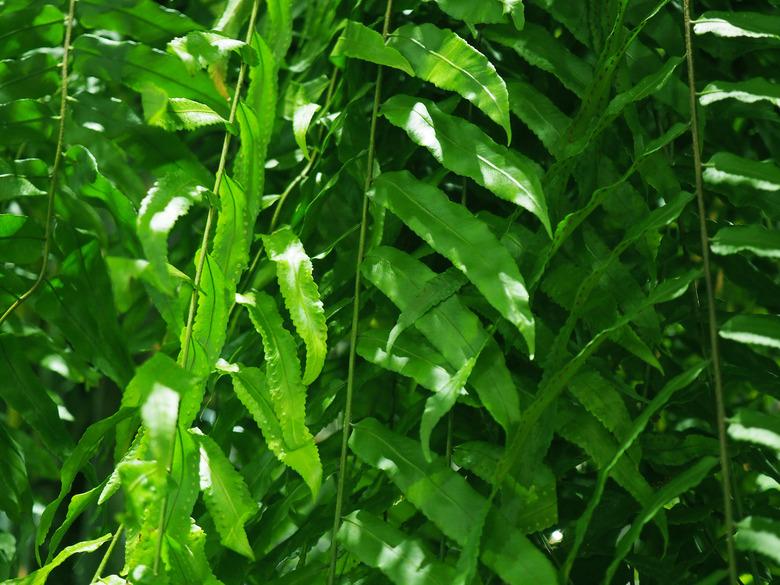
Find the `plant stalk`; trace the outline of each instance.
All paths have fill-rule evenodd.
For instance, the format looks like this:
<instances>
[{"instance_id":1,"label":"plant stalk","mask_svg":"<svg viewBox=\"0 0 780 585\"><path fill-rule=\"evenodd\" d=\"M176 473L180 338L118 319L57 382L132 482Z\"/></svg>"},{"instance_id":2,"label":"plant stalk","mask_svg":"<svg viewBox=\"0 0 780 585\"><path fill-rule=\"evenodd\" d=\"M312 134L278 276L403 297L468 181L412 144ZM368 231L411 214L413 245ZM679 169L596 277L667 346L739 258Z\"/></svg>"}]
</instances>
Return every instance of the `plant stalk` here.
<instances>
[{"instance_id":1,"label":"plant stalk","mask_svg":"<svg viewBox=\"0 0 780 585\"><path fill-rule=\"evenodd\" d=\"M1 326L23 303L33 295L43 282L48 266L48 260L52 239L55 196L62 159L67 109L68 89L69 61L76 0L70 0L66 20L65 35L63 45L63 57L61 67L59 122L55 154L47 197L47 209L45 221L45 232L42 253L42 263L35 281L27 290L12 303L0 317Z\"/></svg>"},{"instance_id":2,"label":"plant stalk","mask_svg":"<svg viewBox=\"0 0 780 585\"><path fill-rule=\"evenodd\" d=\"M186 367L189 354L197 304L197 298L202 279L210 236L211 228L216 215L216 209L210 205L208 212L200 249L189 307L183 342L180 362L182 366ZM232 134L226 130L214 185L213 192L217 197L222 183ZM246 74L246 63L242 61L231 105L228 124L232 125L235 121L237 108L240 98L242 88ZM254 0L245 42L250 45L259 7L259 0Z\"/></svg>"},{"instance_id":3,"label":"plant stalk","mask_svg":"<svg viewBox=\"0 0 780 585\"><path fill-rule=\"evenodd\" d=\"M339 463L339 474L331 542L328 585L335 585L336 567L338 554L337 537L340 524L344 500L349 432L351 422L355 372L356 352L360 306L361 271L366 241L368 206L368 192L373 180L376 128L382 87L383 69L379 64L377 71L369 137L358 247L355 266L355 278L349 352L346 397L343 418L341 449ZM392 6L392 0L387 0L382 33L384 40L388 38Z\"/></svg>"},{"instance_id":4,"label":"plant stalk","mask_svg":"<svg viewBox=\"0 0 780 585\"><path fill-rule=\"evenodd\" d=\"M689 96L691 115L691 131L695 178L695 187L698 210L700 238L708 311L710 352L716 404L716 411L723 499L724 516L730 584L734 585L738 583L733 534L734 530L734 523L732 506L731 477L726 433L724 395L720 363L714 291L712 281L705 208L702 181L701 147L699 141L699 134L693 53L690 16L691 8L691 0L683 0L683 11L685 42L688 76Z\"/></svg>"},{"instance_id":5,"label":"plant stalk","mask_svg":"<svg viewBox=\"0 0 780 585\"><path fill-rule=\"evenodd\" d=\"M107 550L102 558L100 563L94 575L90 581L90 585L97 582L100 578L111 555L115 547L124 528L124 524L120 523L114 534Z\"/></svg>"}]
</instances>

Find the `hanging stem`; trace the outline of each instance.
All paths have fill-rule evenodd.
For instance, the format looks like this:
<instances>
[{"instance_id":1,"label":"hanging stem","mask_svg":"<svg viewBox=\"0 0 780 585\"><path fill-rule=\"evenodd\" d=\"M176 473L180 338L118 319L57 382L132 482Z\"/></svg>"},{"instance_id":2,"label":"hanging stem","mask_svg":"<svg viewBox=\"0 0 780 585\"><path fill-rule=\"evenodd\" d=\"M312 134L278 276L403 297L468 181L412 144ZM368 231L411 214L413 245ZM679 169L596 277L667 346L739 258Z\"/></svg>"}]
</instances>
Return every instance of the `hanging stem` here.
<instances>
[{"instance_id":1,"label":"hanging stem","mask_svg":"<svg viewBox=\"0 0 780 585\"><path fill-rule=\"evenodd\" d=\"M733 536L734 524L732 506L731 477L726 433L724 397L720 363L714 293L710 265L706 216L702 183L702 169L695 84L695 75L691 34L690 9L691 0L683 0L683 12L691 120L692 145L695 176L695 187L698 210L704 277L707 299L711 361L715 395L723 501L730 583L734 585L738 584L736 561Z\"/></svg>"},{"instance_id":2,"label":"hanging stem","mask_svg":"<svg viewBox=\"0 0 780 585\"><path fill-rule=\"evenodd\" d=\"M203 274L212 224L216 215L216 209L210 205L208 212L200 249L189 307L182 348L180 363L186 367L190 348L197 302L197 297ZM232 134L226 130L214 185L213 193L218 196L224 174ZM228 121L228 125L234 124L239 100L246 73L246 64L242 61L232 101ZM254 0L245 42L250 45L259 7L259 0Z\"/></svg>"},{"instance_id":3,"label":"hanging stem","mask_svg":"<svg viewBox=\"0 0 780 585\"><path fill-rule=\"evenodd\" d=\"M45 221L45 232L42 253L42 263L35 281L22 295L18 297L0 317L0 325L7 320L9 316L34 294L44 280L48 266L48 259L51 246L55 197L62 160L67 109L68 89L69 61L76 0L70 0L66 22L65 35L63 45L63 56L61 68L59 123L55 153L47 199L47 209Z\"/></svg>"},{"instance_id":4,"label":"hanging stem","mask_svg":"<svg viewBox=\"0 0 780 585\"><path fill-rule=\"evenodd\" d=\"M114 549L124 528L124 524L120 523L113 536L108 548L103 557L94 575L89 583L91 585L99 580Z\"/></svg>"},{"instance_id":5,"label":"hanging stem","mask_svg":"<svg viewBox=\"0 0 780 585\"><path fill-rule=\"evenodd\" d=\"M197 296L201 284L212 224L216 215L216 209L210 205L208 212L200 249L189 307L188 314L180 359L180 364L186 368L188 359L192 336L197 303ZM216 172L213 193L218 195L224 174L232 134L226 130L223 142L218 168ZM160 518L160 532L157 543L153 569L155 576L159 573L165 522L165 513L168 506L169 494L167 490L163 499ZM228 125L234 124L238 105L246 73L246 62L241 63L229 114ZM254 0L248 26L245 42L250 45L259 7L259 0ZM173 461L173 450L170 459L167 464L167 472L170 473ZM180 431L177 422L176 432Z\"/></svg>"},{"instance_id":6,"label":"hanging stem","mask_svg":"<svg viewBox=\"0 0 780 585\"><path fill-rule=\"evenodd\" d=\"M328 585L334 585L336 577L336 568L338 548L336 539L340 524L344 498L349 430L351 424L352 404L354 385L356 353L360 305L361 269L365 248L368 207L368 194L373 178L376 126L381 95L383 72L382 65L378 66L370 128L359 237L355 268L355 278L348 364L346 399L343 417L342 439L339 466L339 475L333 524ZM388 37L392 7L392 0L387 0L382 34L384 39Z\"/></svg>"}]
</instances>

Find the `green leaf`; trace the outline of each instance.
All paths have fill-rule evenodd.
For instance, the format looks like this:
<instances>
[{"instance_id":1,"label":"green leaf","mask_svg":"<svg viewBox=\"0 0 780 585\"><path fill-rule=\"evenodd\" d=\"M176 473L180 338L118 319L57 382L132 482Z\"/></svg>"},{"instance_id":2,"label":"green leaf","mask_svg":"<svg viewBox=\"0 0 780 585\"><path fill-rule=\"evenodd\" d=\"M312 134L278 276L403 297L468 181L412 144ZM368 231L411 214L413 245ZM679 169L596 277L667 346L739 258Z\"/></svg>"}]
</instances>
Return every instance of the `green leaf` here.
<instances>
[{"instance_id":1,"label":"green leaf","mask_svg":"<svg viewBox=\"0 0 780 585\"><path fill-rule=\"evenodd\" d=\"M708 84L699 95L699 102L704 106L727 99L734 99L748 104L763 101L767 101L776 107L780 107L780 86L763 78L755 78L739 82L716 81Z\"/></svg>"},{"instance_id":2,"label":"green leaf","mask_svg":"<svg viewBox=\"0 0 780 585\"><path fill-rule=\"evenodd\" d=\"M0 506L14 522L20 522L24 516L30 514L32 505L31 490L23 451L21 447L13 437L6 425L0 425Z\"/></svg>"},{"instance_id":3,"label":"green leaf","mask_svg":"<svg viewBox=\"0 0 780 585\"><path fill-rule=\"evenodd\" d=\"M610 584L620 564L629 552L639 537L643 527L649 521L670 501L696 486L705 478L718 461L716 457L703 457L692 466L678 475L654 493L650 502L646 504L638 517L634 521L629 529L618 542L615 555L607 570L606 576L603 581L604 585Z\"/></svg>"},{"instance_id":4,"label":"green leaf","mask_svg":"<svg viewBox=\"0 0 780 585\"><path fill-rule=\"evenodd\" d=\"M494 339L485 340L487 334L476 315L463 305L457 296L453 296L419 318L415 323L416 327L457 372L485 344L469 380L476 391L480 400L496 421L507 431L520 417L518 395L500 348ZM363 271L367 279L383 292L403 311L408 310L424 290L425 285L435 277L435 273L418 260L394 248L378 247L368 254L363 264Z\"/></svg>"},{"instance_id":5,"label":"green leaf","mask_svg":"<svg viewBox=\"0 0 780 585\"><path fill-rule=\"evenodd\" d=\"M451 17L461 20L471 27L477 24L493 24L505 22L507 13L511 15L518 30L523 28L524 21L523 0L486 0L482 2L473 2L469 0L435 0L440 9Z\"/></svg>"},{"instance_id":6,"label":"green leaf","mask_svg":"<svg viewBox=\"0 0 780 585\"><path fill-rule=\"evenodd\" d=\"M197 310L193 328L190 350L188 356L187 363L183 364L184 368L203 380L209 375L220 356L226 337L229 308L232 301L232 295L229 296L230 289L226 285L225 278L218 264L211 254L207 254L203 270L200 290L198 294ZM181 342L183 346L185 331L182 330Z\"/></svg>"},{"instance_id":7,"label":"green leaf","mask_svg":"<svg viewBox=\"0 0 780 585\"><path fill-rule=\"evenodd\" d=\"M417 26L409 23L392 32L387 44L399 51L409 62L414 70L415 76L431 83L442 89L456 92L472 103L505 130L507 137L507 143L511 142L511 129L506 85L487 58L455 33L447 29L441 29L430 23Z\"/></svg>"},{"instance_id":8,"label":"green leaf","mask_svg":"<svg viewBox=\"0 0 780 585\"><path fill-rule=\"evenodd\" d=\"M155 383L141 408L141 415L151 456L163 469L167 469L173 460L179 409L180 396L175 390L165 385Z\"/></svg>"},{"instance_id":9,"label":"green leaf","mask_svg":"<svg viewBox=\"0 0 780 585\"><path fill-rule=\"evenodd\" d=\"M60 472L60 479L61 485L58 496L48 504L41 514L35 540L36 547L40 547L45 540L55 515L60 505L69 492L79 471L83 469L97 452L105 436L115 428L118 424L136 412L134 408L122 408L114 414L89 426L84 432L75 448L69 454L63 463ZM49 559L55 550L50 545Z\"/></svg>"},{"instance_id":10,"label":"green leaf","mask_svg":"<svg viewBox=\"0 0 780 585\"><path fill-rule=\"evenodd\" d=\"M743 38L780 40L780 18L774 15L754 12L740 11L725 12L721 11L709 11L704 13L694 21L694 33L700 35L710 33L720 37L729 38Z\"/></svg>"},{"instance_id":11,"label":"green leaf","mask_svg":"<svg viewBox=\"0 0 780 585\"><path fill-rule=\"evenodd\" d=\"M75 554L80 554L93 552L100 548L104 543L111 539L112 534L107 534L97 539L83 541L65 548L49 563L24 577L9 580L4 582L4 585L44 585L47 581L49 574Z\"/></svg>"},{"instance_id":12,"label":"green leaf","mask_svg":"<svg viewBox=\"0 0 780 585\"><path fill-rule=\"evenodd\" d=\"M227 175L224 175L219 189L219 200L220 208L214 238L212 255L224 276L227 289L226 296L232 301L233 294L240 278L249 260L250 242L246 231L247 217L247 197L240 185Z\"/></svg>"},{"instance_id":13,"label":"green leaf","mask_svg":"<svg viewBox=\"0 0 780 585\"><path fill-rule=\"evenodd\" d=\"M327 328L323 306L317 285L314 281L312 264L299 239L289 227L282 227L271 234L263 237L263 242L270 260L275 262L278 282L286 306L297 332L304 341L306 348L306 366L302 380L305 385L311 384L321 372L327 353Z\"/></svg>"},{"instance_id":14,"label":"green leaf","mask_svg":"<svg viewBox=\"0 0 780 585\"><path fill-rule=\"evenodd\" d=\"M390 352L399 335L413 325L431 309L449 298L468 282L467 278L458 270L452 267L442 273L435 276L426 283L411 301L406 309L401 312L395 325L390 332L387 338L386 352Z\"/></svg>"},{"instance_id":15,"label":"green leaf","mask_svg":"<svg viewBox=\"0 0 780 585\"><path fill-rule=\"evenodd\" d=\"M199 71L191 75L183 62L173 55L152 49L145 45L129 41L116 41L88 34L79 36L73 44L74 56L74 68L83 74L123 84L139 93L145 90L150 85L158 87L171 98L186 98L204 104L222 116L227 115L227 105L207 75Z\"/></svg>"},{"instance_id":16,"label":"green leaf","mask_svg":"<svg viewBox=\"0 0 780 585\"><path fill-rule=\"evenodd\" d=\"M156 44L187 32L201 28L199 24L177 10L165 7L151 0L79 0L78 15L80 24L89 29L102 29L114 31L147 44Z\"/></svg>"},{"instance_id":17,"label":"green leaf","mask_svg":"<svg viewBox=\"0 0 780 585\"><path fill-rule=\"evenodd\" d=\"M203 492L203 498L220 535L220 542L225 546L253 560L254 555L243 526L257 511L257 505L250 493L242 476L236 470L217 444L209 437L199 432L190 431L200 446L200 487Z\"/></svg>"},{"instance_id":18,"label":"green leaf","mask_svg":"<svg viewBox=\"0 0 780 585\"><path fill-rule=\"evenodd\" d=\"M246 205L247 213L246 235L247 241L251 242L254 235L255 221L260 210L264 190L267 149L273 131L277 100L277 65L270 48L259 35L254 35L252 45L259 57L258 63L250 68L249 73L250 81L245 102L240 102L237 112L237 119L239 126L240 145L235 165L235 178L242 185L247 201Z\"/></svg>"},{"instance_id":19,"label":"green leaf","mask_svg":"<svg viewBox=\"0 0 780 585\"><path fill-rule=\"evenodd\" d=\"M305 412L306 388L302 382L300 364L292 335L284 327L274 299L265 293L259 292L236 296L236 301L246 307L252 322L262 338L265 356L267 381L274 410L282 427L282 432L285 442L294 450L313 446L313 438L305 424ZM321 469L319 476L308 477L308 483L313 499L316 499L321 478Z\"/></svg>"},{"instance_id":20,"label":"green leaf","mask_svg":"<svg viewBox=\"0 0 780 585\"><path fill-rule=\"evenodd\" d=\"M534 351L534 324L523 279L514 261L489 229L462 206L452 203L440 190L418 180L407 171L381 174L375 181L372 196L375 201L389 209L438 252L446 257L474 283L490 304L519 329L525 339L532 358ZM490 264L483 262L486 255L491 258Z\"/></svg>"},{"instance_id":21,"label":"green leaf","mask_svg":"<svg viewBox=\"0 0 780 585\"><path fill-rule=\"evenodd\" d=\"M50 107L46 104L30 99L21 99L5 104L0 104L0 132L2 132L4 144L9 145L16 145L24 143L34 143L43 142L49 139L53 133L52 114Z\"/></svg>"},{"instance_id":22,"label":"green leaf","mask_svg":"<svg viewBox=\"0 0 780 585\"><path fill-rule=\"evenodd\" d=\"M167 388L179 395L181 403L179 419L183 427L187 428L195 418L199 410L203 395L195 377L186 371L176 362L165 354L158 352L138 367L123 393L121 405L123 409L139 408L146 403L153 389L158 388ZM117 437L118 455L122 454L129 446L137 421L118 421Z\"/></svg>"},{"instance_id":23,"label":"green leaf","mask_svg":"<svg viewBox=\"0 0 780 585\"><path fill-rule=\"evenodd\" d=\"M523 81L516 81L507 82L510 110L536 135L550 153L555 153L567 129L571 123L571 119L565 114L544 94L532 85Z\"/></svg>"},{"instance_id":24,"label":"green leaf","mask_svg":"<svg viewBox=\"0 0 780 585\"><path fill-rule=\"evenodd\" d=\"M389 371L398 373L412 379L423 387L438 393L451 385L453 376L448 369L446 361L421 335L414 331L406 331L388 352L386 348L388 336L386 329L372 329L363 332L358 338L357 353L364 359ZM470 358L464 364L464 368L469 362Z\"/></svg>"},{"instance_id":25,"label":"green leaf","mask_svg":"<svg viewBox=\"0 0 780 585\"><path fill-rule=\"evenodd\" d=\"M780 190L780 168L770 161L757 161L724 152L719 152L712 156L705 166L703 174L704 181L709 185L724 191L731 202L739 206L751 206L762 210L773 218L780 217L780 205L776 200L774 193Z\"/></svg>"},{"instance_id":26,"label":"green leaf","mask_svg":"<svg viewBox=\"0 0 780 585\"><path fill-rule=\"evenodd\" d=\"M751 516L744 519L737 524L737 531L735 535L735 545L740 550L758 553L770 559L776 564L780 564L780 522L769 518Z\"/></svg>"},{"instance_id":27,"label":"green leaf","mask_svg":"<svg viewBox=\"0 0 780 585\"><path fill-rule=\"evenodd\" d=\"M184 36L175 38L168 43L168 51L178 56L185 64L190 72L194 73L196 71L218 63L228 58L231 52L236 52L240 54L244 61L252 65L256 64L257 56L253 48L242 41L211 32L195 31Z\"/></svg>"},{"instance_id":28,"label":"green leaf","mask_svg":"<svg viewBox=\"0 0 780 585\"><path fill-rule=\"evenodd\" d=\"M99 496L105 485L105 480L104 482L85 492L73 495L68 505L66 515L63 521L54 532L48 544L49 549L48 560L54 554L66 533L73 524L81 515L88 508L97 501Z\"/></svg>"},{"instance_id":29,"label":"green leaf","mask_svg":"<svg viewBox=\"0 0 780 585\"><path fill-rule=\"evenodd\" d=\"M396 585L449 585L455 581L456 574L453 568L436 559L420 540L411 537L364 510L359 510L343 518L338 534L338 538L341 544L364 564L380 570Z\"/></svg>"},{"instance_id":30,"label":"green leaf","mask_svg":"<svg viewBox=\"0 0 780 585\"><path fill-rule=\"evenodd\" d=\"M286 441L282 424L275 410L275 404L268 387L265 375L259 369L244 367L234 364L222 365L222 369L230 374L236 395L258 425L269 448L280 461L298 473L314 493L321 481L322 470L317 449L313 441L307 442L302 446L293 446Z\"/></svg>"},{"instance_id":31,"label":"green leaf","mask_svg":"<svg viewBox=\"0 0 780 585\"><path fill-rule=\"evenodd\" d=\"M462 546L473 537L472 531L475 526L482 527L483 514L487 501L480 495L459 475L453 471L439 458L435 458L429 463L424 460L419 444L384 428L377 420L368 418L356 424L349 441L350 447L359 458L371 466L382 470L410 501L446 535ZM510 526L498 514L488 517L488 527L485 531L486 540L481 559L503 579L512 585L519 585L530 581L544 585L557 583L555 572L550 562L517 530Z\"/></svg>"},{"instance_id":32,"label":"green leaf","mask_svg":"<svg viewBox=\"0 0 780 585\"><path fill-rule=\"evenodd\" d=\"M426 148L446 168L460 175L468 177L500 197L526 209L538 217L550 235L551 229L544 194L542 190L539 170L536 164L516 152L494 142L477 126L457 117L445 114L432 101L397 94L382 105L382 113L390 122L406 131L414 142Z\"/></svg>"},{"instance_id":33,"label":"green leaf","mask_svg":"<svg viewBox=\"0 0 780 585\"><path fill-rule=\"evenodd\" d=\"M4 9L0 16L0 30L4 31L0 39L0 58L17 57L29 50L44 47L57 46L61 44L64 31L64 14L54 6L50 4L33 4L28 8L14 11Z\"/></svg>"},{"instance_id":34,"label":"green leaf","mask_svg":"<svg viewBox=\"0 0 780 585\"><path fill-rule=\"evenodd\" d=\"M735 254L743 251L747 251L762 257L775 258L780 258L780 231L774 230L768 230L757 224L733 226L721 228L711 240L711 249L715 254L724 255Z\"/></svg>"},{"instance_id":35,"label":"green leaf","mask_svg":"<svg viewBox=\"0 0 780 585\"><path fill-rule=\"evenodd\" d=\"M396 49L386 45L381 34L356 21L348 20L343 32L337 41L331 53L330 58L337 66L344 68L345 58L353 58L401 70L411 76L416 75L409 61Z\"/></svg>"},{"instance_id":36,"label":"green leaf","mask_svg":"<svg viewBox=\"0 0 780 585\"><path fill-rule=\"evenodd\" d=\"M4 382L0 386L0 397L11 407L16 410L32 429L39 434L48 447L55 453L61 453L72 446L72 440L59 416L57 406L47 393L46 389L37 378L21 350L19 340L9 335L0 335L0 376Z\"/></svg>"},{"instance_id":37,"label":"green leaf","mask_svg":"<svg viewBox=\"0 0 780 585\"><path fill-rule=\"evenodd\" d=\"M226 120L209 107L201 103L185 98L168 98L163 91L160 106L154 111L146 112L146 99L144 102L147 121L150 125L160 127L169 131L177 131L182 130L191 131L199 128L217 125L226 124ZM144 99L147 95L148 89L143 92Z\"/></svg>"},{"instance_id":38,"label":"green leaf","mask_svg":"<svg viewBox=\"0 0 780 585\"><path fill-rule=\"evenodd\" d=\"M780 348L780 316L759 314L751 315L746 314L734 316L721 326L719 333L721 337L738 342L769 347Z\"/></svg>"},{"instance_id":39,"label":"green leaf","mask_svg":"<svg viewBox=\"0 0 780 585\"><path fill-rule=\"evenodd\" d=\"M609 461L601 465L595 488L586 508L576 523L574 542L565 563L563 571L564 576L568 576L575 560L580 547L586 535L592 517L602 497L607 480L620 462L623 456L644 430L652 417L665 406L676 392L686 387L699 377L707 363L701 363L696 366L671 379L656 395L635 420L621 439L619 447L615 450Z\"/></svg>"},{"instance_id":40,"label":"green leaf","mask_svg":"<svg viewBox=\"0 0 780 585\"><path fill-rule=\"evenodd\" d=\"M302 105L295 110L293 117L293 131L296 142L306 159L310 161L311 157L308 149L306 136L312 120L314 116L321 106L315 103L308 103Z\"/></svg>"},{"instance_id":41,"label":"green leaf","mask_svg":"<svg viewBox=\"0 0 780 585\"><path fill-rule=\"evenodd\" d=\"M592 82L593 74L592 68L584 61L566 49L545 27L531 23L527 23L520 34L511 27L491 27L486 33L486 38L511 48L530 64L556 76L564 86L578 96L583 96Z\"/></svg>"},{"instance_id":42,"label":"green leaf","mask_svg":"<svg viewBox=\"0 0 780 585\"><path fill-rule=\"evenodd\" d=\"M192 178L182 172L173 172L158 180L150 189L140 205L137 222L137 232L146 256L149 261L152 277L159 290L171 295L176 282L168 270L168 248L167 239L177 220L188 212L192 205L202 200L206 189L194 182Z\"/></svg>"},{"instance_id":43,"label":"green leaf","mask_svg":"<svg viewBox=\"0 0 780 585\"><path fill-rule=\"evenodd\" d=\"M280 63L284 60L292 41L293 35L292 25L293 19L291 0L266 0L267 17L262 32L262 37L267 40L269 47L271 47L275 60Z\"/></svg>"},{"instance_id":44,"label":"green leaf","mask_svg":"<svg viewBox=\"0 0 780 585\"><path fill-rule=\"evenodd\" d=\"M766 447L775 451L780 451L780 423L776 416L770 415L750 409L741 409L736 415L729 420L728 434L733 440L748 442Z\"/></svg>"},{"instance_id":45,"label":"green leaf","mask_svg":"<svg viewBox=\"0 0 780 585\"><path fill-rule=\"evenodd\" d=\"M57 61L52 55L45 53L32 53L17 59L0 60L0 103L6 103L17 99L28 98L40 98L54 93L60 82L57 73Z\"/></svg>"},{"instance_id":46,"label":"green leaf","mask_svg":"<svg viewBox=\"0 0 780 585\"><path fill-rule=\"evenodd\" d=\"M462 368L457 371L443 387L427 399L425 405L420 424L420 437L423 453L427 461L431 461L432 457L430 449L430 435L436 425L452 408L472 372L478 356L474 356L467 361Z\"/></svg>"}]
</instances>

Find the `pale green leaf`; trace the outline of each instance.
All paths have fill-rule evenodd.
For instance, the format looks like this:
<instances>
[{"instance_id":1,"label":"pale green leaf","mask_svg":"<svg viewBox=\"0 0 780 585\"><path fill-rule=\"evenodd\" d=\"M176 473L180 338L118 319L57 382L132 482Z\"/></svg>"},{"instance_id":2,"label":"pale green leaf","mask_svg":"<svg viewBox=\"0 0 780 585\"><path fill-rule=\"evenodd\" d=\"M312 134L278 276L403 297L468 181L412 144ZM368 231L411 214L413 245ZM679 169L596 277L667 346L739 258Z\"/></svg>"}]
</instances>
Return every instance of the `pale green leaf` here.
<instances>
[{"instance_id":1,"label":"pale green leaf","mask_svg":"<svg viewBox=\"0 0 780 585\"><path fill-rule=\"evenodd\" d=\"M302 449L313 445L313 438L305 423L306 388L301 379L301 369L292 335L285 329L274 299L265 293L260 292L237 296L236 301L246 307L253 324L261 336L265 355L267 381L274 410L281 425L285 443L293 450ZM306 477L314 499L317 495L321 478L315 475Z\"/></svg>"},{"instance_id":2,"label":"pale green leaf","mask_svg":"<svg viewBox=\"0 0 780 585\"><path fill-rule=\"evenodd\" d=\"M337 41L330 56L331 60L339 66L343 68L345 58L353 58L401 70L411 76L415 75L411 65L399 51L385 44L381 34L356 21L348 20L343 32Z\"/></svg>"},{"instance_id":3,"label":"pale green leaf","mask_svg":"<svg viewBox=\"0 0 780 585\"><path fill-rule=\"evenodd\" d=\"M284 301L296 330L303 340L306 347L306 366L302 380L304 384L309 385L317 378L322 369L327 352L327 328L323 306L318 288L313 278L313 269L312 264L299 239L289 227L283 227L271 234L263 237L263 242L269 257L276 265L277 278Z\"/></svg>"},{"instance_id":4,"label":"pale green leaf","mask_svg":"<svg viewBox=\"0 0 780 585\"><path fill-rule=\"evenodd\" d=\"M236 364L222 365L222 370L228 372L232 378L234 391L239 399L258 425L269 448L279 460L298 473L313 491L317 489L322 477L322 470L317 449L313 441L307 442L302 446L293 446L286 441L281 423L274 409L274 403L268 387L265 375L257 368L242 367Z\"/></svg>"},{"instance_id":5,"label":"pale green leaf","mask_svg":"<svg viewBox=\"0 0 780 585\"><path fill-rule=\"evenodd\" d=\"M314 116L321 106L315 103L308 103L302 105L295 110L293 117L293 133L297 144L303 153L304 156L308 161L311 157L307 144L307 133L312 120Z\"/></svg>"},{"instance_id":6,"label":"pale green leaf","mask_svg":"<svg viewBox=\"0 0 780 585\"><path fill-rule=\"evenodd\" d=\"M172 294L175 281L168 268L168 246L167 239L177 220L187 213L193 204L201 201L206 189L198 184L189 176L181 172L174 172L161 178L151 187L141 203L137 220L137 232L150 266L150 273L157 287L167 294Z\"/></svg>"},{"instance_id":7,"label":"pale green leaf","mask_svg":"<svg viewBox=\"0 0 780 585\"><path fill-rule=\"evenodd\" d=\"M250 241L245 228L247 223L247 204L246 195L240 185L226 174L222 180L219 190L220 209L214 239L212 255L224 276L227 289L227 297L232 295L249 259Z\"/></svg>"},{"instance_id":8,"label":"pale green leaf","mask_svg":"<svg viewBox=\"0 0 780 585\"><path fill-rule=\"evenodd\" d=\"M241 474L236 470L217 444L209 437L199 432L191 431L200 447L200 485L204 500L220 536L220 542L225 546L253 560L254 555L243 526L257 511L257 505L251 495Z\"/></svg>"}]
</instances>

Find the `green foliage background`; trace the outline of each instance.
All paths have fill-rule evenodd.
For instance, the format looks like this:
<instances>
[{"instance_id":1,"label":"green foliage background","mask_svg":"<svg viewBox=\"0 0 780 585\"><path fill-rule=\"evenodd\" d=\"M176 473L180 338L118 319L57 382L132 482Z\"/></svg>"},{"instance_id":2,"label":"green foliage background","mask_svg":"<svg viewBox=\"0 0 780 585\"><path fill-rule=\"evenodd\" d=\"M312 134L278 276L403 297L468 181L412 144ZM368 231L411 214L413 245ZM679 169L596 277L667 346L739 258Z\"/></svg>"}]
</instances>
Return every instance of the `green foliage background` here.
<instances>
[{"instance_id":1,"label":"green foliage background","mask_svg":"<svg viewBox=\"0 0 780 585\"><path fill-rule=\"evenodd\" d=\"M703 0L692 7L692 70L686 61L685 0L226 0L2 0L0 4L0 354L0 581L17 584L328 584L466 585L769 583L780 574L780 426L778 410L780 167L779 2Z\"/></svg>"}]
</instances>

